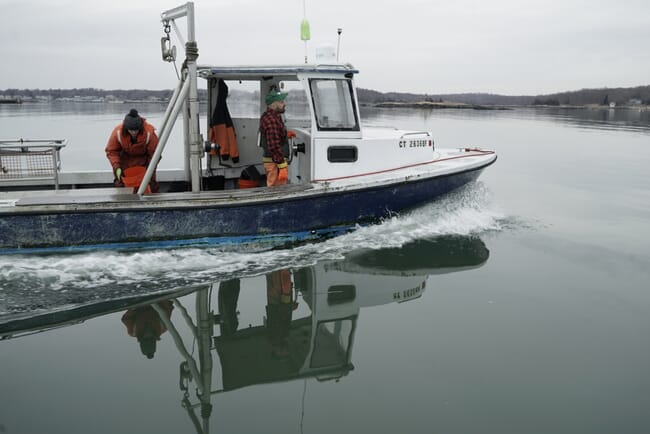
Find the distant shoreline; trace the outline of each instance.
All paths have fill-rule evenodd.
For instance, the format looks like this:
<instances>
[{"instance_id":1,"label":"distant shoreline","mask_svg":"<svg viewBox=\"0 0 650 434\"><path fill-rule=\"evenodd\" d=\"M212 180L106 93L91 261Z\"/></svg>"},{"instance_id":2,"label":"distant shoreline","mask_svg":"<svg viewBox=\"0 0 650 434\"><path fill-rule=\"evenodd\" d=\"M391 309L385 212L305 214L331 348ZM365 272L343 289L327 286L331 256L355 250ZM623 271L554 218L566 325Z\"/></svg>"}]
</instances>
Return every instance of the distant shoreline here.
<instances>
[{"instance_id":1,"label":"distant shoreline","mask_svg":"<svg viewBox=\"0 0 650 434\"><path fill-rule=\"evenodd\" d=\"M650 85L622 88L598 88L575 90L543 95L503 95L487 93L458 93L446 94L391 92L383 92L357 87L357 97L360 104L369 107L394 108L501 110L506 110L516 107L550 107L603 109L613 105L617 108L632 108L646 110L650 103ZM9 104L18 99L23 103L53 101L59 100L81 102L145 103L150 102L166 102L173 96L173 90L119 89L75 88L71 89L0 89L0 99L10 100ZM244 94L252 94L247 90L232 88L229 93L231 97L238 93L237 98L245 98ZM199 101L206 101L208 96L207 89L200 88L198 92Z\"/></svg>"},{"instance_id":2,"label":"distant shoreline","mask_svg":"<svg viewBox=\"0 0 650 434\"><path fill-rule=\"evenodd\" d=\"M449 102L431 102L427 101L413 102L399 102L385 102L366 104L366 106L369 106L381 108L406 108L429 109L462 109L485 110L512 110L513 107L472 104Z\"/></svg>"},{"instance_id":3,"label":"distant shoreline","mask_svg":"<svg viewBox=\"0 0 650 434\"><path fill-rule=\"evenodd\" d=\"M583 109L605 110L628 109L644 111L650 110L650 106L645 104L637 105L620 105L614 106L590 104L582 105L552 105L536 104L514 105L483 105L462 103L450 102L433 102L427 101L411 102L388 101L384 102L363 104L366 106L380 108L398 108L433 109L460 109L483 110L511 110L519 108L538 108Z\"/></svg>"},{"instance_id":4,"label":"distant shoreline","mask_svg":"<svg viewBox=\"0 0 650 434\"><path fill-rule=\"evenodd\" d=\"M359 94L359 102L361 106L366 107L394 109L426 109L430 110L447 109L499 111L511 110L523 108L572 109L609 110L631 110L646 111L650 110L650 103L636 99L622 103L596 104L592 103L582 104L561 104L556 100L547 99L541 100L512 102L462 102L442 99L432 100L428 97L426 100L416 99L411 95L411 100L402 100L399 95L384 95L382 100L365 99ZM169 99L165 96L159 95L149 95L147 91L137 91L141 93L140 98L117 98L113 96L78 96L52 97L51 95L35 97L31 96L10 96L0 95L0 105L14 105L39 103L50 104L60 103L105 104L115 105L132 104L168 104ZM199 103L207 103L207 94L202 98L199 94Z\"/></svg>"}]
</instances>

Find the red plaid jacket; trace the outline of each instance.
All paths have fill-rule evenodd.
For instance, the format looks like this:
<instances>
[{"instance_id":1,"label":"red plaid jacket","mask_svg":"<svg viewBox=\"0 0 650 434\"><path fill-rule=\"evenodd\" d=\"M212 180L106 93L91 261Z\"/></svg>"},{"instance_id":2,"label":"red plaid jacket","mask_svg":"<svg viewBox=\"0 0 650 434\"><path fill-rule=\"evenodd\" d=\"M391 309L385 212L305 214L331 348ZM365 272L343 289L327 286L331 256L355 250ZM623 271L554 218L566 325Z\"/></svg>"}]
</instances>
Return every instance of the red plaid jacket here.
<instances>
[{"instance_id":1,"label":"red plaid jacket","mask_svg":"<svg viewBox=\"0 0 650 434\"><path fill-rule=\"evenodd\" d=\"M269 157L277 164L284 162L284 157L282 148L287 142L287 131L280 114L274 110L269 108L262 116L260 119L260 129L262 136L262 145L264 149L264 157Z\"/></svg>"}]
</instances>

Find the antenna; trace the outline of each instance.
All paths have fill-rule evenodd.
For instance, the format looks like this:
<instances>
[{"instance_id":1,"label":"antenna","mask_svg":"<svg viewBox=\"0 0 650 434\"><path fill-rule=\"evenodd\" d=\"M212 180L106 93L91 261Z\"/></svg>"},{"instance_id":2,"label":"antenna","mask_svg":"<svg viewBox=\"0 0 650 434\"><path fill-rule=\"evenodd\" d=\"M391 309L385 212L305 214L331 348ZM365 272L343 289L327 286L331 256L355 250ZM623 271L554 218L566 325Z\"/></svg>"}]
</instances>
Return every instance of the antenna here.
<instances>
[{"instance_id":1,"label":"antenna","mask_svg":"<svg viewBox=\"0 0 650 434\"><path fill-rule=\"evenodd\" d=\"M301 40L304 41L305 47L305 64L309 63L308 62L307 49L307 43L310 39L310 28L309 23L306 17L306 0L303 0L303 18L301 24L300 32Z\"/></svg>"},{"instance_id":2,"label":"antenna","mask_svg":"<svg viewBox=\"0 0 650 434\"><path fill-rule=\"evenodd\" d=\"M337 63L339 62L339 58L340 44L341 34L343 29L342 28L338 28L337 31L338 37L337 46L336 59Z\"/></svg>"}]
</instances>

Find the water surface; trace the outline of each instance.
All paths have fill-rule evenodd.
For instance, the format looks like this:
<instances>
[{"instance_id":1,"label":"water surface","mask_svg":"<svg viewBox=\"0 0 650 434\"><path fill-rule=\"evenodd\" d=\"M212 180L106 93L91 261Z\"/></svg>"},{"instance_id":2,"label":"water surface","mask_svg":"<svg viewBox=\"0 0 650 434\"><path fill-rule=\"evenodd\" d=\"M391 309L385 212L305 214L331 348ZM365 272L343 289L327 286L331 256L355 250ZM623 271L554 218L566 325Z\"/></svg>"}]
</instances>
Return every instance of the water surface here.
<instances>
[{"instance_id":1,"label":"water surface","mask_svg":"<svg viewBox=\"0 0 650 434\"><path fill-rule=\"evenodd\" d=\"M0 433L198 432L413 433L645 433L650 425L650 350L646 333L650 326L650 234L650 188L647 167L650 156L650 122L647 111L530 109L499 111L436 110L381 110L364 108L366 124L432 130L437 146L493 148L499 153L498 161L484 172L479 181L434 203L330 240L280 249L209 248L65 255L0 257L0 364ZM124 107L95 106L0 106L2 137L57 136L70 139L62 159L69 170L107 168L102 151L111 128L123 117ZM139 341L133 325L160 333L152 354L152 338ZM155 123L165 107L141 107L140 111ZM173 158L165 156L162 167L172 167ZM169 323L160 318L172 305Z\"/></svg>"}]
</instances>

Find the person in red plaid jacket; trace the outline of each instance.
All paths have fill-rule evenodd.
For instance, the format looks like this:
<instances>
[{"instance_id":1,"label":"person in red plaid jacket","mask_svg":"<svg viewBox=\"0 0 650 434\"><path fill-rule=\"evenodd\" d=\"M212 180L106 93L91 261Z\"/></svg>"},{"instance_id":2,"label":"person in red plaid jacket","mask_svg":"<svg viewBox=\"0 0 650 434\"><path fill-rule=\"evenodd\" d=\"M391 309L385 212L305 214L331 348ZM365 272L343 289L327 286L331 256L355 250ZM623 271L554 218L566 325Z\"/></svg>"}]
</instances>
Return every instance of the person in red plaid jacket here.
<instances>
[{"instance_id":1,"label":"person in red plaid jacket","mask_svg":"<svg viewBox=\"0 0 650 434\"><path fill-rule=\"evenodd\" d=\"M281 114L285 112L285 99L288 93L283 93L276 90L271 90L267 95L265 100L267 107L266 112L261 116L260 121L261 144L264 152L263 157L264 168L266 173L267 186L274 186L287 184L288 178L288 168L284 150L288 149L287 131L282 118Z\"/></svg>"}]
</instances>

